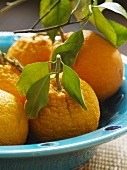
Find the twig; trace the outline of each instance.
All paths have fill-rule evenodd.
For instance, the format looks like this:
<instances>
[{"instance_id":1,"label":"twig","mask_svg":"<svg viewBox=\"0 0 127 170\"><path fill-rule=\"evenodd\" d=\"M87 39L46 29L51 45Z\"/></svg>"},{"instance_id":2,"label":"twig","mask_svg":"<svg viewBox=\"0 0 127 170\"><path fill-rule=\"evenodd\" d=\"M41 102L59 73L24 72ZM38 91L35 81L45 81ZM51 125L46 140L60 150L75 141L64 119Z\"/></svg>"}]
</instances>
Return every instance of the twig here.
<instances>
[{"instance_id":1,"label":"twig","mask_svg":"<svg viewBox=\"0 0 127 170\"><path fill-rule=\"evenodd\" d=\"M70 16L68 20L68 23L70 23L71 18L74 13L77 9L81 1L82 0L78 0L78 2L75 7L71 12Z\"/></svg>"},{"instance_id":2,"label":"twig","mask_svg":"<svg viewBox=\"0 0 127 170\"><path fill-rule=\"evenodd\" d=\"M13 2L7 2L7 6L1 9L0 12L0 17L2 15L9 10L14 7L24 2L25 1L27 0L16 0Z\"/></svg>"},{"instance_id":3,"label":"twig","mask_svg":"<svg viewBox=\"0 0 127 170\"><path fill-rule=\"evenodd\" d=\"M46 13L41 17L39 19L31 28L32 29L34 29L39 22L52 11L61 1L62 0L58 0L51 8L51 9L46 12L48 13Z\"/></svg>"},{"instance_id":4,"label":"twig","mask_svg":"<svg viewBox=\"0 0 127 170\"><path fill-rule=\"evenodd\" d=\"M40 18L39 19L30 29L20 30L15 30L14 33L26 33L30 32L33 33L46 32L52 30L58 29L62 40L63 42L65 41L64 37L64 33L63 32L62 27L69 25L70 25L83 22L83 21L88 20L88 19L91 14L90 14L82 19L77 21L71 22L70 23L71 19L71 18L73 14L77 9L81 1L82 0L78 0L78 2L75 8L72 10L69 18L68 21L62 24L46 28L38 29L34 29L39 22L53 10L61 1L62 0L58 0L50 9L51 10L46 11L48 12L46 13Z\"/></svg>"},{"instance_id":5,"label":"twig","mask_svg":"<svg viewBox=\"0 0 127 170\"><path fill-rule=\"evenodd\" d=\"M6 54L1 52L0 50L0 64L4 65L5 62L11 63L10 64L15 66L21 70L22 71L24 67L17 59L13 59L7 58Z\"/></svg>"},{"instance_id":6,"label":"twig","mask_svg":"<svg viewBox=\"0 0 127 170\"><path fill-rule=\"evenodd\" d=\"M63 43L65 41L64 34L64 33L61 27L60 26L59 31L62 41Z\"/></svg>"},{"instance_id":7,"label":"twig","mask_svg":"<svg viewBox=\"0 0 127 170\"><path fill-rule=\"evenodd\" d=\"M77 21L71 22L68 23L68 21L62 24L50 27L41 29L31 29L17 30L13 32L15 33L28 33L28 32L32 33L45 32L56 29L60 29L58 28L63 27L69 25L80 23L88 19L91 15L91 12L90 14L82 19Z\"/></svg>"}]
</instances>

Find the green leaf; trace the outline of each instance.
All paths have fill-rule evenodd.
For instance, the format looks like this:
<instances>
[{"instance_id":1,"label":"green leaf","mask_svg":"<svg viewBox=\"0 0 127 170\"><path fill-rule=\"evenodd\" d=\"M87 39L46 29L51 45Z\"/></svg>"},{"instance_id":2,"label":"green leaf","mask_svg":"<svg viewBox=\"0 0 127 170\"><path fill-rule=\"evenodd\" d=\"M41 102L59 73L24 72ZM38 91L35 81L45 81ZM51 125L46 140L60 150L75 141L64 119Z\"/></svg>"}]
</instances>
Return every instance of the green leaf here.
<instances>
[{"instance_id":1,"label":"green leaf","mask_svg":"<svg viewBox=\"0 0 127 170\"><path fill-rule=\"evenodd\" d=\"M113 0L105 0L105 2L113 2Z\"/></svg>"},{"instance_id":2,"label":"green leaf","mask_svg":"<svg viewBox=\"0 0 127 170\"><path fill-rule=\"evenodd\" d=\"M105 8L114 11L116 13L120 14L120 15L124 16L127 19L127 13L126 10L119 4L114 2L106 2L99 5L97 6L96 7L102 8L105 9ZM94 7L95 7L95 6Z\"/></svg>"},{"instance_id":3,"label":"green leaf","mask_svg":"<svg viewBox=\"0 0 127 170\"><path fill-rule=\"evenodd\" d=\"M63 69L62 82L63 86L66 91L70 96L71 97L80 104L83 108L84 109L86 110L87 109L85 103L80 87L80 81L78 76L76 72L74 71L69 67L63 64Z\"/></svg>"},{"instance_id":4,"label":"green leaf","mask_svg":"<svg viewBox=\"0 0 127 170\"><path fill-rule=\"evenodd\" d=\"M93 0L93 5L98 5L98 0Z\"/></svg>"},{"instance_id":5,"label":"green leaf","mask_svg":"<svg viewBox=\"0 0 127 170\"><path fill-rule=\"evenodd\" d=\"M50 75L46 75L46 76L41 79L40 79L33 84L29 89L26 95L27 101L25 105L25 107L26 113L28 118L32 119L37 118L39 110L47 105L48 101L48 97L50 82Z\"/></svg>"},{"instance_id":6,"label":"green leaf","mask_svg":"<svg viewBox=\"0 0 127 170\"><path fill-rule=\"evenodd\" d=\"M115 46L116 46L117 38L116 32L115 31L113 27L112 26L104 16L98 8L94 7L92 7L92 11L93 13L91 17L89 18L93 25L95 25L98 30L107 38L107 40Z\"/></svg>"},{"instance_id":7,"label":"green leaf","mask_svg":"<svg viewBox=\"0 0 127 170\"><path fill-rule=\"evenodd\" d=\"M70 4L68 0L61 0L61 2L56 6L55 7L47 16L43 18L42 23L45 28L57 25L59 25L66 22L69 19L71 11ZM40 7L40 17L44 16L47 12L48 11L51 9L58 0L41 0ZM55 30L49 31L48 34L54 43L54 41L55 37L58 31L56 28Z\"/></svg>"},{"instance_id":8,"label":"green leaf","mask_svg":"<svg viewBox=\"0 0 127 170\"><path fill-rule=\"evenodd\" d=\"M116 21L108 20L110 24L111 24L115 31L117 35L117 42L116 46L119 47L123 45L127 40L127 28L120 24L115 22Z\"/></svg>"},{"instance_id":9,"label":"green leaf","mask_svg":"<svg viewBox=\"0 0 127 170\"><path fill-rule=\"evenodd\" d=\"M101 12L106 8L101 7L99 8ZM105 2L112 2L114 0L105 0ZM97 6L99 4L94 4L94 6Z\"/></svg>"},{"instance_id":10,"label":"green leaf","mask_svg":"<svg viewBox=\"0 0 127 170\"><path fill-rule=\"evenodd\" d=\"M76 60L77 55L82 46L84 42L84 38L82 30L80 30L78 31L73 33L65 43L57 47L53 54L52 59L54 62L56 59L56 55L58 54L60 55L63 62L64 63L70 67L74 67L73 66Z\"/></svg>"},{"instance_id":11,"label":"green leaf","mask_svg":"<svg viewBox=\"0 0 127 170\"><path fill-rule=\"evenodd\" d=\"M17 88L21 95L22 95L26 94L31 85L35 82L43 77L49 73L48 62L36 62L38 63L29 64L26 66L24 68L19 80L16 85Z\"/></svg>"},{"instance_id":12,"label":"green leaf","mask_svg":"<svg viewBox=\"0 0 127 170\"><path fill-rule=\"evenodd\" d=\"M79 6L77 8L76 12L74 14L75 16L78 20L83 18L87 16L89 12L88 6L89 6L90 3L91 5L91 0L80 0ZM70 0L70 5L73 10L77 5L79 0Z\"/></svg>"}]
</instances>

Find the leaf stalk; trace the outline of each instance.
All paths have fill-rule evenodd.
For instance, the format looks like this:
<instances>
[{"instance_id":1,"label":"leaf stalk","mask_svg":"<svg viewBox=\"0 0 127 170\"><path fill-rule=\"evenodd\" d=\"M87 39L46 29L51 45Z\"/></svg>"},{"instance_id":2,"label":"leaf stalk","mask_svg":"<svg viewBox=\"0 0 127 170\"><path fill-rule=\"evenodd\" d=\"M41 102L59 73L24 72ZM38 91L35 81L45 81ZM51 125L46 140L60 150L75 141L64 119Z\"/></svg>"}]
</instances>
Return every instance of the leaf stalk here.
<instances>
[{"instance_id":1,"label":"leaf stalk","mask_svg":"<svg viewBox=\"0 0 127 170\"><path fill-rule=\"evenodd\" d=\"M61 60L61 56L58 54L56 57L56 78L57 90L61 90L62 89L61 84L59 78L60 70Z\"/></svg>"}]
</instances>

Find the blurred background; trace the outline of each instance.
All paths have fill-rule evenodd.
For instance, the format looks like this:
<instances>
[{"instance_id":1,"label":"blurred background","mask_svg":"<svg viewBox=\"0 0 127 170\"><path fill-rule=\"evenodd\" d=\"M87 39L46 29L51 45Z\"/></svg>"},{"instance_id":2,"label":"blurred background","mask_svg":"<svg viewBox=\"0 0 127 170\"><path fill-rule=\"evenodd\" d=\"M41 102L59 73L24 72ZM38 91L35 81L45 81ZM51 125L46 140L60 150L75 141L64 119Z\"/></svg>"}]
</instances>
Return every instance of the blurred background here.
<instances>
[{"instance_id":1,"label":"blurred background","mask_svg":"<svg viewBox=\"0 0 127 170\"><path fill-rule=\"evenodd\" d=\"M0 31L12 31L20 29L27 29L31 28L38 19L39 17L39 12L40 0L27 0L21 4L11 9L0 17ZM117 22L122 24L127 27L127 20L123 17L120 15L115 13L108 10L104 10L104 15L109 19L111 19ZM76 25L72 25L64 27L64 31L66 32L71 31L76 31L82 26L79 24L74 24ZM127 0L114 0L114 2L118 2L120 4L127 10ZM120 52L126 55L127 55L127 43L125 44L119 48ZM12 2L15 0L0 0L0 9L1 9L6 6L6 2ZM89 22L85 28L86 29L92 29L93 31L97 31L95 27L91 24ZM41 23L39 23L36 28L42 28L42 27ZM99 0L99 3L105 2L103 0ZM72 18L73 21L76 18Z\"/></svg>"}]
</instances>

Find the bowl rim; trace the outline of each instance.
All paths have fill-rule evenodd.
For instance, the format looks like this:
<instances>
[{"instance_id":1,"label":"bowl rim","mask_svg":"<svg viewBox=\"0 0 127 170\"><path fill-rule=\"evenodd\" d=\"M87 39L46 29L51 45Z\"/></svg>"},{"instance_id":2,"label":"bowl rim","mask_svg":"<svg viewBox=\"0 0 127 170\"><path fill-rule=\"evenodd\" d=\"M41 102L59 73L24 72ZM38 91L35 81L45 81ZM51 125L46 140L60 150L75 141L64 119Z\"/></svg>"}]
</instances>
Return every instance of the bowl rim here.
<instances>
[{"instance_id":1,"label":"bowl rim","mask_svg":"<svg viewBox=\"0 0 127 170\"><path fill-rule=\"evenodd\" d=\"M124 117L122 120L122 126L120 122L115 123L111 123L110 126L121 126L121 128L114 130L105 131L105 128L109 127L109 125L99 129L93 132L72 138L56 141L43 143L35 144L18 145L12 146L0 146L0 158L12 158L22 157L49 156L72 152L79 151L79 150L92 148L110 141L115 139L123 135L127 132L127 127L126 122ZM96 139L95 137L96 135Z\"/></svg>"},{"instance_id":2,"label":"bowl rim","mask_svg":"<svg viewBox=\"0 0 127 170\"><path fill-rule=\"evenodd\" d=\"M40 156L50 156L55 155L72 152L90 148L95 147L99 145L110 141L123 135L127 132L127 126L125 117L127 117L127 110L126 110L123 117L121 119L111 123L95 131L79 136L67 139L56 141L42 143L34 144L19 145L9 146L0 146L0 158L12 158ZM1 32L0 35L5 37L12 36L12 39L15 35L11 32ZM127 59L125 55L121 54L122 59L124 64L127 70ZM105 129L110 126L117 126L121 128L119 128L114 130L110 130L106 131ZM18 34L18 36L21 36L21 34ZM127 77L123 77L126 79L127 79ZM0 44L2 43L0 40Z\"/></svg>"}]
</instances>

